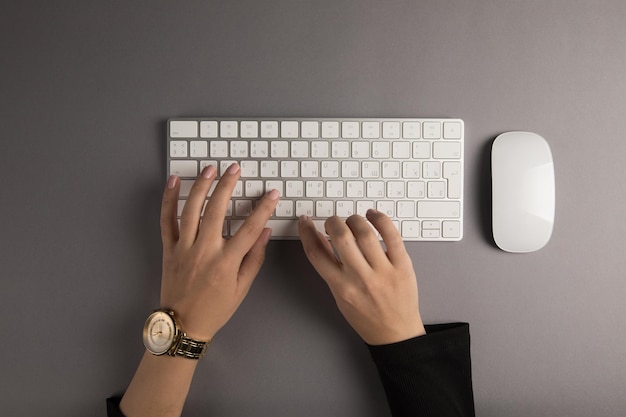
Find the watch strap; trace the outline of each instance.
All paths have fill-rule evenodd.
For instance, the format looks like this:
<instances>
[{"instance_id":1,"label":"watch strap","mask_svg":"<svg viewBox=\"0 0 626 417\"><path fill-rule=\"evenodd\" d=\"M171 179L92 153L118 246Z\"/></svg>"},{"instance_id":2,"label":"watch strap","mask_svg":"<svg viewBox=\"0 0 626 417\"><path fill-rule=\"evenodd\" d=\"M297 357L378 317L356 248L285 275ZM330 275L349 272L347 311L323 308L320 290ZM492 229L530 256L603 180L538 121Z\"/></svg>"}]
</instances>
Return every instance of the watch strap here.
<instances>
[{"instance_id":1,"label":"watch strap","mask_svg":"<svg viewBox=\"0 0 626 417\"><path fill-rule=\"evenodd\" d=\"M210 341L206 342L200 341L195 340L188 337L183 333L180 338L179 342L176 347L171 354L173 356L181 356L190 359L198 359L202 358L205 354L208 347Z\"/></svg>"}]
</instances>

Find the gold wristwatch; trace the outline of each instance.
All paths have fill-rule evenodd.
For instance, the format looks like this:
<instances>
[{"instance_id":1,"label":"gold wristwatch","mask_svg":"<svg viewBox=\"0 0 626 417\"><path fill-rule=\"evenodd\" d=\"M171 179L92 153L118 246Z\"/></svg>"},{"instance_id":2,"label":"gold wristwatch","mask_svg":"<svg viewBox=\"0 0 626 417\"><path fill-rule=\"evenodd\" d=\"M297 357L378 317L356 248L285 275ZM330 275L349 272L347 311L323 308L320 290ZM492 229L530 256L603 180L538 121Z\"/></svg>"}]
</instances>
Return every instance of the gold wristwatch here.
<instances>
[{"instance_id":1,"label":"gold wristwatch","mask_svg":"<svg viewBox=\"0 0 626 417\"><path fill-rule=\"evenodd\" d=\"M143 341L146 348L150 353L158 356L162 355L179 356L191 359L199 359L203 357L206 351L210 341L200 341L189 338L182 330L180 324L176 318L174 311L166 309L160 309L153 312L146 321L143 331Z\"/></svg>"}]
</instances>

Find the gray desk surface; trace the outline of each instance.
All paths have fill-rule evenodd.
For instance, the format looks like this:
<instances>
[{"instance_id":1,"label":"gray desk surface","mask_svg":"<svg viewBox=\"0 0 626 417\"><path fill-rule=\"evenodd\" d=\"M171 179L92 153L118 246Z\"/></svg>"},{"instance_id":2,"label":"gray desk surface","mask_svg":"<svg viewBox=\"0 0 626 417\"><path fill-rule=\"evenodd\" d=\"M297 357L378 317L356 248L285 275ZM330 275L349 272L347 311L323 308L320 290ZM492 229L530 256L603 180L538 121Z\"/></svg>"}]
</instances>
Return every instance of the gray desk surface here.
<instances>
[{"instance_id":1,"label":"gray desk surface","mask_svg":"<svg viewBox=\"0 0 626 417\"><path fill-rule=\"evenodd\" d=\"M466 122L466 225L462 243L408 243L418 274L423 316L427 322L467 321L471 323L475 401L478 416L623 416L626 412L626 325L624 154L626 150L626 3L620 0L464 1L295 1L5 2L0 18L1 216L1 282L0 402L7 416L104 416L104 398L126 388L143 350L139 334L147 312L157 305L160 275L159 204L165 181L165 119L176 116L458 116ZM186 415L235 416L389 416L384 395L365 348L337 312L327 289L304 259L299 242L271 242L265 266L240 310L221 332L198 371L187 404ZM511 130L529 130L542 134L551 144L556 166L557 208L554 236L546 249L525 256L501 253L492 243L489 218L489 147L496 134Z\"/></svg>"}]
</instances>

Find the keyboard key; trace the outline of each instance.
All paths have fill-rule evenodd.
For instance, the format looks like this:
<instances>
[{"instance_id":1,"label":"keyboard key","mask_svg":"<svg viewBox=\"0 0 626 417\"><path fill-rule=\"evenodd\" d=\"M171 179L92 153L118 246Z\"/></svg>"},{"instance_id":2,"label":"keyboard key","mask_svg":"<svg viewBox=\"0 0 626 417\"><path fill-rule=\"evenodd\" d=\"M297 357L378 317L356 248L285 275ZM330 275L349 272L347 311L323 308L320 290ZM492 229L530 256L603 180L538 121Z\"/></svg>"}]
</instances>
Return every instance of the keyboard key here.
<instances>
[{"instance_id":1,"label":"keyboard key","mask_svg":"<svg viewBox=\"0 0 626 417\"><path fill-rule=\"evenodd\" d=\"M304 195L304 182L302 181L287 181L286 184L286 189L285 193L286 197L293 198L303 197Z\"/></svg>"},{"instance_id":2,"label":"keyboard key","mask_svg":"<svg viewBox=\"0 0 626 417\"><path fill-rule=\"evenodd\" d=\"M411 157L411 143L404 141L395 141L392 145L392 157L395 159L407 159Z\"/></svg>"},{"instance_id":3,"label":"keyboard key","mask_svg":"<svg viewBox=\"0 0 626 417\"><path fill-rule=\"evenodd\" d=\"M301 217L299 216L305 215L309 217L313 217L314 215L314 204L312 200L298 200L296 203L296 217Z\"/></svg>"},{"instance_id":4,"label":"keyboard key","mask_svg":"<svg viewBox=\"0 0 626 417\"><path fill-rule=\"evenodd\" d=\"M337 178L339 175L339 162L337 161L325 161L320 165L322 166L321 171L321 177L324 178Z\"/></svg>"},{"instance_id":5,"label":"keyboard key","mask_svg":"<svg viewBox=\"0 0 626 417\"><path fill-rule=\"evenodd\" d=\"M198 173L197 168L197 161L177 160L171 160L169 170L170 175L176 175L180 177L197 177Z\"/></svg>"},{"instance_id":6,"label":"keyboard key","mask_svg":"<svg viewBox=\"0 0 626 417\"><path fill-rule=\"evenodd\" d=\"M363 179L364 178L379 178L380 176L380 162L376 161L366 161L362 163L362 170L361 170Z\"/></svg>"},{"instance_id":7,"label":"keyboard key","mask_svg":"<svg viewBox=\"0 0 626 417\"><path fill-rule=\"evenodd\" d=\"M311 157L314 158L328 158L329 154L329 142L325 141L313 141L311 144Z\"/></svg>"},{"instance_id":8,"label":"keyboard key","mask_svg":"<svg viewBox=\"0 0 626 417\"><path fill-rule=\"evenodd\" d=\"M350 143L345 141L336 141L331 143L331 154L333 158L348 158L350 155Z\"/></svg>"},{"instance_id":9,"label":"keyboard key","mask_svg":"<svg viewBox=\"0 0 626 417\"><path fill-rule=\"evenodd\" d=\"M211 141L210 144L210 156L213 158L221 158L228 157L228 153L229 145L227 141Z\"/></svg>"},{"instance_id":10,"label":"keyboard key","mask_svg":"<svg viewBox=\"0 0 626 417\"><path fill-rule=\"evenodd\" d=\"M435 199L443 199L446 195L446 186L445 182L441 181L429 181L427 187L427 192L428 198Z\"/></svg>"},{"instance_id":11,"label":"keyboard key","mask_svg":"<svg viewBox=\"0 0 626 417\"><path fill-rule=\"evenodd\" d=\"M288 220L280 219L269 219L265 226L272 229L272 236L277 236L295 238L299 237L298 226L298 219L292 219ZM313 220L312 222L318 231L319 231L326 236L323 220ZM234 225L237 229L244 221L231 221L231 229L233 228L232 223L236 222ZM234 234L231 230L231 237Z\"/></svg>"},{"instance_id":12,"label":"keyboard key","mask_svg":"<svg viewBox=\"0 0 626 417\"><path fill-rule=\"evenodd\" d=\"M284 182L281 180L268 180L266 181L265 182L265 192L267 192L275 188L278 192L280 197L284 197Z\"/></svg>"},{"instance_id":13,"label":"keyboard key","mask_svg":"<svg viewBox=\"0 0 626 417\"><path fill-rule=\"evenodd\" d=\"M372 139L376 139L380 138L380 122L363 122L362 127L362 137L365 138Z\"/></svg>"},{"instance_id":14,"label":"keyboard key","mask_svg":"<svg viewBox=\"0 0 626 417\"><path fill-rule=\"evenodd\" d=\"M461 156L461 144L458 142L437 142L433 144L433 157L439 159L459 159Z\"/></svg>"},{"instance_id":15,"label":"keyboard key","mask_svg":"<svg viewBox=\"0 0 626 417\"><path fill-rule=\"evenodd\" d=\"M264 185L263 181L257 180L249 180L245 182L245 197L260 197L265 193Z\"/></svg>"},{"instance_id":16,"label":"keyboard key","mask_svg":"<svg viewBox=\"0 0 626 417\"><path fill-rule=\"evenodd\" d=\"M278 177L279 168L278 161L271 161L263 160L265 161L261 161L260 173L261 177L267 178L271 178Z\"/></svg>"},{"instance_id":17,"label":"keyboard key","mask_svg":"<svg viewBox=\"0 0 626 417\"><path fill-rule=\"evenodd\" d=\"M319 176L319 165L318 161L313 161L307 160L309 161L302 161L301 165L301 169L300 173L301 177L306 178L315 178Z\"/></svg>"},{"instance_id":18,"label":"keyboard key","mask_svg":"<svg viewBox=\"0 0 626 417\"><path fill-rule=\"evenodd\" d=\"M390 143L381 141L379 142L377 141L372 143L372 156L377 159L385 159L389 158L390 154Z\"/></svg>"},{"instance_id":19,"label":"keyboard key","mask_svg":"<svg viewBox=\"0 0 626 417\"><path fill-rule=\"evenodd\" d=\"M298 138L299 136L298 122L296 121L282 121L281 124L281 137L284 138Z\"/></svg>"},{"instance_id":20,"label":"keyboard key","mask_svg":"<svg viewBox=\"0 0 626 417\"><path fill-rule=\"evenodd\" d=\"M377 201L376 204L376 210L385 214L390 217L394 217L395 215L395 201L384 200L382 201Z\"/></svg>"},{"instance_id":21,"label":"keyboard key","mask_svg":"<svg viewBox=\"0 0 626 417\"><path fill-rule=\"evenodd\" d=\"M370 157L370 142L360 141L356 141L352 143L352 150L351 157L357 159L365 159Z\"/></svg>"},{"instance_id":22,"label":"keyboard key","mask_svg":"<svg viewBox=\"0 0 626 417\"><path fill-rule=\"evenodd\" d=\"M235 158L246 158L248 155L248 142L244 141L231 141L230 144L230 157Z\"/></svg>"},{"instance_id":23,"label":"keyboard key","mask_svg":"<svg viewBox=\"0 0 626 417\"><path fill-rule=\"evenodd\" d=\"M271 144L271 157L274 158L287 158L289 154L289 142L285 141L272 141Z\"/></svg>"},{"instance_id":24,"label":"keyboard key","mask_svg":"<svg viewBox=\"0 0 626 417\"><path fill-rule=\"evenodd\" d=\"M440 162L423 162L422 165L423 172L422 173L423 178L427 178L432 179L440 178L441 174L441 166Z\"/></svg>"},{"instance_id":25,"label":"keyboard key","mask_svg":"<svg viewBox=\"0 0 626 417\"><path fill-rule=\"evenodd\" d=\"M443 177L447 179L448 183L448 198L455 199L461 198L461 185L461 166L460 162L443 162Z\"/></svg>"},{"instance_id":26,"label":"keyboard key","mask_svg":"<svg viewBox=\"0 0 626 417\"><path fill-rule=\"evenodd\" d=\"M400 201L397 203L396 214L398 218L415 218L416 214L415 201Z\"/></svg>"},{"instance_id":27,"label":"keyboard key","mask_svg":"<svg viewBox=\"0 0 626 417\"><path fill-rule=\"evenodd\" d=\"M460 218L460 202L456 201L451 201L447 202L441 201L418 201L417 215L421 218Z\"/></svg>"},{"instance_id":28,"label":"keyboard key","mask_svg":"<svg viewBox=\"0 0 626 417\"><path fill-rule=\"evenodd\" d=\"M360 135L359 122L342 122L341 129L341 134L342 138L359 138Z\"/></svg>"},{"instance_id":29,"label":"keyboard key","mask_svg":"<svg viewBox=\"0 0 626 417\"><path fill-rule=\"evenodd\" d=\"M398 122L383 122L383 138L389 139L393 139L400 138L400 123Z\"/></svg>"},{"instance_id":30,"label":"keyboard key","mask_svg":"<svg viewBox=\"0 0 626 417\"><path fill-rule=\"evenodd\" d=\"M218 136L218 125L217 121L201 121L200 124L200 137L205 138L217 138Z\"/></svg>"},{"instance_id":31,"label":"keyboard key","mask_svg":"<svg viewBox=\"0 0 626 417\"><path fill-rule=\"evenodd\" d=\"M278 126L279 126L277 121L262 121L261 124L261 137L264 138L278 138Z\"/></svg>"},{"instance_id":32,"label":"keyboard key","mask_svg":"<svg viewBox=\"0 0 626 417\"><path fill-rule=\"evenodd\" d=\"M363 181L347 181L346 186L346 196L349 198L360 198L364 197L365 193L365 185Z\"/></svg>"},{"instance_id":33,"label":"keyboard key","mask_svg":"<svg viewBox=\"0 0 626 417\"><path fill-rule=\"evenodd\" d=\"M250 144L250 157L254 158L263 159L268 157L269 143L266 141L251 141Z\"/></svg>"},{"instance_id":34,"label":"keyboard key","mask_svg":"<svg viewBox=\"0 0 626 417\"><path fill-rule=\"evenodd\" d=\"M420 237L420 230L419 221L414 220L408 221L410 220L402 221L401 228L401 234L403 238L416 238Z\"/></svg>"},{"instance_id":35,"label":"keyboard key","mask_svg":"<svg viewBox=\"0 0 626 417\"><path fill-rule=\"evenodd\" d=\"M339 122L322 122L322 138L326 138L330 139L339 138Z\"/></svg>"},{"instance_id":36,"label":"keyboard key","mask_svg":"<svg viewBox=\"0 0 626 417\"><path fill-rule=\"evenodd\" d=\"M207 157L208 155L208 143L205 141L191 141L190 144L190 156L193 158L198 158Z\"/></svg>"},{"instance_id":37,"label":"keyboard key","mask_svg":"<svg viewBox=\"0 0 626 417\"><path fill-rule=\"evenodd\" d=\"M309 156L309 142L305 141L292 141L291 144L291 157L294 158L308 158Z\"/></svg>"},{"instance_id":38,"label":"keyboard key","mask_svg":"<svg viewBox=\"0 0 626 417\"><path fill-rule=\"evenodd\" d=\"M187 142L185 141L170 141L170 157L179 158L185 157L188 155L187 146Z\"/></svg>"},{"instance_id":39,"label":"keyboard key","mask_svg":"<svg viewBox=\"0 0 626 417\"><path fill-rule=\"evenodd\" d=\"M420 122L404 122L403 125L403 133L402 137L406 139L417 139L421 137L421 127Z\"/></svg>"},{"instance_id":40,"label":"keyboard key","mask_svg":"<svg viewBox=\"0 0 626 417\"><path fill-rule=\"evenodd\" d=\"M444 125L444 139L460 139L462 134L462 126L460 122L445 122Z\"/></svg>"},{"instance_id":41,"label":"keyboard key","mask_svg":"<svg viewBox=\"0 0 626 417\"><path fill-rule=\"evenodd\" d=\"M437 139L441 138L441 123L439 122L424 122L423 125L423 131L424 129L423 135L424 139Z\"/></svg>"},{"instance_id":42,"label":"keyboard key","mask_svg":"<svg viewBox=\"0 0 626 417\"><path fill-rule=\"evenodd\" d=\"M442 236L446 238L460 238L461 236L460 221L442 221Z\"/></svg>"},{"instance_id":43,"label":"keyboard key","mask_svg":"<svg viewBox=\"0 0 626 417\"><path fill-rule=\"evenodd\" d=\"M170 137L175 138L194 138L198 136L198 121L170 121Z\"/></svg>"},{"instance_id":44,"label":"keyboard key","mask_svg":"<svg viewBox=\"0 0 626 417\"><path fill-rule=\"evenodd\" d=\"M294 215L294 202L290 200L279 200L276 207L275 212L276 216L279 217L293 217Z\"/></svg>"},{"instance_id":45,"label":"keyboard key","mask_svg":"<svg viewBox=\"0 0 626 417\"><path fill-rule=\"evenodd\" d=\"M319 123L316 121L303 121L301 124L301 137L304 138L318 138L319 136Z\"/></svg>"},{"instance_id":46,"label":"keyboard key","mask_svg":"<svg viewBox=\"0 0 626 417\"><path fill-rule=\"evenodd\" d=\"M258 122L256 121L242 121L241 124L241 137L244 138L257 138L258 136Z\"/></svg>"},{"instance_id":47,"label":"keyboard key","mask_svg":"<svg viewBox=\"0 0 626 417\"><path fill-rule=\"evenodd\" d=\"M225 138L237 138L238 136L238 123L235 121L224 121L220 122L220 137Z\"/></svg>"},{"instance_id":48,"label":"keyboard key","mask_svg":"<svg viewBox=\"0 0 626 417\"><path fill-rule=\"evenodd\" d=\"M322 218L326 218L330 217L334 215L334 201L322 200L321 201L317 201L316 206L316 216Z\"/></svg>"},{"instance_id":49,"label":"keyboard key","mask_svg":"<svg viewBox=\"0 0 626 417\"><path fill-rule=\"evenodd\" d=\"M431 155L431 147L430 142L418 141L413 143L413 159L429 159Z\"/></svg>"},{"instance_id":50,"label":"keyboard key","mask_svg":"<svg viewBox=\"0 0 626 417\"><path fill-rule=\"evenodd\" d=\"M345 218L349 217L354 214L354 202L350 200L345 200L341 201L337 201L336 204L336 212L335 210L336 215L340 217Z\"/></svg>"}]
</instances>

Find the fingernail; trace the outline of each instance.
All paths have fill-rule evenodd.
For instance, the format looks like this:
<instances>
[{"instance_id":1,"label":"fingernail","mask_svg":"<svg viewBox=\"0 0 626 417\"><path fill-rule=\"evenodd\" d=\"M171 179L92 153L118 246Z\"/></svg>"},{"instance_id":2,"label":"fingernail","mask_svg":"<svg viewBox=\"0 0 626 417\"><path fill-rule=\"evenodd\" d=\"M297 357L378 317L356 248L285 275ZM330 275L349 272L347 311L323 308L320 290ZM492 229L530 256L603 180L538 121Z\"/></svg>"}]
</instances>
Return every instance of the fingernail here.
<instances>
[{"instance_id":1,"label":"fingernail","mask_svg":"<svg viewBox=\"0 0 626 417\"><path fill-rule=\"evenodd\" d=\"M236 163L234 163L228 167L227 172L229 174L236 174L240 169L239 165Z\"/></svg>"},{"instance_id":2,"label":"fingernail","mask_svg":"<svg viewBox=\"0 0 626 417\"><path fill-rule=\"evenodd\" d=\"M211 178L214 174L215 174L216 170L215 166L211 165L209 165L205 167L202 172L202 176L207 179Z\"/></svg>"},{"instance_id":3,"label":"fingernail","mask_svg":"<svg viewBox=\"0 0 626 417\"><path fill-rule=\"evenodd\" d=\"M167 188L169 189L173 189L176 186L178 178L176 175L171 175L168 180L167 184Z\"/></svg>"},{"instance_id":4,"label":"fingernail","mask_svg":"<svg viewBox=\"0 0 626 417\"><path fill-rule=\"evenodd\" d=\"M274 189L273 189L267 193L267 196L272 200L276 200L279 198L279 194L278 190Z\"/></svg>"},{"instance_id":5,"label":"fingernail","mask_svg":"<svg viewBox=\"0 0 626 417\"><path fill-rule=\"evenodd\" d=\"M301 215L299 218L299 223L303 223L307 221L308 221L309 217L306 215Z\"/></svg>"},{"instance_id":6,"label":"fingernail","mask_svg":"<svg viewBox=\"0 0 626 417\"><path fill-rule=\"evenodd\" d=\"M372 209L368 209L366 213L366 215L372 215L380 213L378 210Z\"/></svg>"}]
</instances>

